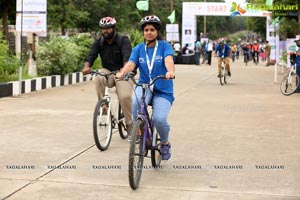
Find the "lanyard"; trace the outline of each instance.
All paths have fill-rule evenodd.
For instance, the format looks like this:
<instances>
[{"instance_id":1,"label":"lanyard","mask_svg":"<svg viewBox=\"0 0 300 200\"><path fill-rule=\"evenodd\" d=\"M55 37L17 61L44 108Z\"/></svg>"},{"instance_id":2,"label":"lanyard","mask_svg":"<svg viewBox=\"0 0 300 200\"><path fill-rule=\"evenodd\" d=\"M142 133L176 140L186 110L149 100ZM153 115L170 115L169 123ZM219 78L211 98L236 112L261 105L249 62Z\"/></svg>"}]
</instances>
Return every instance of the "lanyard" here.
<instances>
[{"instance_id":1,"label":"lanyard","mask_svg":"<svg viewBox=\"0 0 300 200\"><path fill-rule=\"evenodd\" d=\"M225 44L222 50L222 54L224 55L225 53Z\"/></svg>"},{"instance_id":2,"label":"lanyard","mask_svg":"<svg viewBox=\"0 0 300 200\"><path fill-rule=\"evenodd\" d=\"M147 45L145 44L146 60L149 71L149 75L150 81L152 80L151 75L154 64L155 59L157 51L158 46L158 42L156 39L156 44L154 50L151 62L150 64L150 60L147 52Z\"/></svg>"}]
</instances>

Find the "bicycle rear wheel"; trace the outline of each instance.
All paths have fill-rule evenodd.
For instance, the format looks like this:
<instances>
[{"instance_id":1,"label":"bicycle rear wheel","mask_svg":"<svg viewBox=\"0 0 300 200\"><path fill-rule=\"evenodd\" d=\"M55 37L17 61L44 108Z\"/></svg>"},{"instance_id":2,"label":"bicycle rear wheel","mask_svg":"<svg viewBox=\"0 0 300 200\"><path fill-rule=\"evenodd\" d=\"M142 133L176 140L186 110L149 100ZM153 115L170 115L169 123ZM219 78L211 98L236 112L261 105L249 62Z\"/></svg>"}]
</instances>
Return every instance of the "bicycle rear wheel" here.
<instances>
[{"instance_id":1,"label":"bicycle rear wheel","mask_svg":"<svg viewBox=\"0 0 300 200\"><path fill-rule=\"evenodd\" d=\"M298 75L294 73L291 73L290 76L288 75L285 76L281 82L280 89L282 94L286 96L288 96L292 94L296 91L299 86L299 81L300 79Z\"/></svg>"},{"instance_id":2,"label":"bicycle rear wheel","mask_svg":"<svg viewBox=\"0 0 300 200\"><path fill-rule=\"evenodd\" d=\"M121 111L121 107L119 104L118 115L118 129L120 136L122 139L126 139L128 136L127 128L125 123L125 119L122 109Z\"/></svg>"},{"instance_id":3,"label":"bicycle rear wheel","mask_svg":"<svg viewBox=\"0 0 300 200\"><path fill-rule=\"evenodd\" d=\"M111 141L112 133L112 118L110 106L106 99L101 99L96 105L94 112L93 121L93 132L95 143L96 145L99 150L103 151L107 149Z\"/></svg>"},{"instance_id":4,"label":"bicycle rear wheel","mask_svg":"<svg viewBox=\"0 0 300 200\"><path fill-rule=\"evenodd\" d=\"M159 143L160 143L160 139L158 134L156 130L156 128L154 128L153 133L153 139L152 143L153 149L151 149L151 162L153 167L156 168L160 166L162 158L161 155L161 151Z\"/></svg>"},{"instance_id":5,"label":"bicycle rear wheel","mask_svg":"<svg viewBox=\"0 0 300 200\"><path fill-rule=\"evenodd\" d=\"M142 173L144 157L143 146L143 135L145 127L144 123L141 119L137 119L137 121L133 129L132 133L132 137L130 145L129 156L129 179L130 187L134 190L138 188L140 180ZM139 136L139 140L137 140L138 138Z\"/></svg>"}]
</instances>

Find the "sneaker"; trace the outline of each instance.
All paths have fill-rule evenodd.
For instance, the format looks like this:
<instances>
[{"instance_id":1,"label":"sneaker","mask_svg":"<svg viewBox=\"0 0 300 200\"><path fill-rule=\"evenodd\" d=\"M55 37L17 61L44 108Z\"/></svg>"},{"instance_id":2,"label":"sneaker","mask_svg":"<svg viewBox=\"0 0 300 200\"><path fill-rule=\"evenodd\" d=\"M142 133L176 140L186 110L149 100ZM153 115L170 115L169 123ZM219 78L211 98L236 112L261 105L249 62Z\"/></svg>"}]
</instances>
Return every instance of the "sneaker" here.
<instances>
[{"instance_id":1,"label":"sneaker","mask_svg":"<svg viewBox=\"0 0 300 200\"><path fill-rule=\"evenodd\" d=\"M231 72L228 72L228 76L231 77Z\"/></svg>"},{"instance_id":2,"label":"sneaker","mask_svg":"<svg viewBox=\"0 0 300 200\"><path fill-rule=\"evenodd\" d=\"M171 156L171 150L170 152L171 148L171 144L169 143L165 145L163 144L161 144L161 150L162 156L162 160L169 160Z\"/></svg>"}]
</instances>

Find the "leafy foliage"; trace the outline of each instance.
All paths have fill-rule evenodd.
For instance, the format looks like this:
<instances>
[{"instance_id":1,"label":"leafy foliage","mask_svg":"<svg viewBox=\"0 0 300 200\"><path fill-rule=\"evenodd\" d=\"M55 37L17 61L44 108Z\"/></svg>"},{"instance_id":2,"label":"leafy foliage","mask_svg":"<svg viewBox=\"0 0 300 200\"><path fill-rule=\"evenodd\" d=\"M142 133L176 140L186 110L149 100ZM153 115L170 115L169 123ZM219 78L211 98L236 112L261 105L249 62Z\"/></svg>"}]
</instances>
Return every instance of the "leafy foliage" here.
<instances>
[{"instance_id":1,"label":"leafy foliage","mask_svg":"<svg viewBox=\"0 0 300 200\"><path fill-rule=\"evenodd\" d=\"M39 45L37 52L37 66L38 66L37 70L39 75L63 75L77 71L80 62L81 56L84 51L83 47L78 46L75 42L69 39L62 37L52 37L49 42L44 42Z\"/></svg>"},{"instance_id":2,"label":"leafy foliage","mask_svg":"<svg viewBox=\"0 0 300 200\"><path fill-rule=\"evenodd\" d=\"M137 30L132 30L130 33L130 39L132 47L133 47L140 43L144 41L144 38L141 32Z\"/></svg>"},{"instance_id":3,"label":"leafy foliage","mask_svg":"<svg viewBox=\"0 0 300 200\"><path fill-rule=\"evenodd\" d=\"M0 33L0 82L5 81L9 78L7 77L10 76L16 73L17 73L19 64L19 62L15 55L10 55L7 50L7 41L3 39L3 35L1 31Z\"/></svg>"},{"instance_id":4,"label":"leafy foliage","mask_svg":"<svg viewBox=\"0 0 300 200\"><path fill-rule=\"evenodd\" d=\"M94 41L90 36L90 34L81 34L74 36L70 38L72 42L74 42L79 48L80 46L80 53L79 57L80 59L78 65L79 69L84 63L84 59L88 53L90 49L91 45Z\"/></svg>"}]
</instances>

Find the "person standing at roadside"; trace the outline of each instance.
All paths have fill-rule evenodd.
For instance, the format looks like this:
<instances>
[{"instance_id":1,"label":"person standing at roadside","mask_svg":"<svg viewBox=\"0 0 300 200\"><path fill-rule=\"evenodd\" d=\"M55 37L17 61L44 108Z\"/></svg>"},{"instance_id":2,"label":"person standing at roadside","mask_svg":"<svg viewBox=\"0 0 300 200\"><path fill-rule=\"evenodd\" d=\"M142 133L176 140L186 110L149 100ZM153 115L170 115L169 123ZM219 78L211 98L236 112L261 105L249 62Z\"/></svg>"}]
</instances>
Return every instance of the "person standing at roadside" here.
<instances>
[{"instance_id":1,"label":"person standing at roadside","mask_svg":"<svg viewBox=\"0 0 300 200\"><path fill-rule=\"evenodd\" d=\"M208 42L206 46L207 55L208 65L211 65L211 60L213 48L213 45L211 40L208 40Z\"/></svg>"},{"instance_id":2,"label":"person standing at roadside","mask_svg":"<svg viewBox=\"0 0 300 200\"><path fill-rule=\"evenodd\" d=\"M265 49L264 47L267 64L265 65L268 66L270 65L270 58L271 48L268 41L266 39L265 44Z\"/></svg>"},{"instance_id":3,"label":"person standing at roadside","mask_svg":"<svg viewBox=\"0 0 300 200\"><path fill-rule=\"evenodd\" d=\"M195 42L195 50L194 48L195 52L195 56L194 54L195 61L195 64L198 65L200 65L200 58L201 48L201 44L199 40Z\"/></svg>"},{"instance_id":4,"label":"person standing at roadside","mask_svg":"<svg viewBox=\"0 0 300 200\"><path fill-rule=\"evenodd\" d=\"M120 35L116 31L116 26L117 22L115 18L111 17L105 17L100 20L99 25L102 31L102 35L99 39L95 41L91 48L89 53L85 60L84 66L82 70L84 75L90 73L90 69L97 58L99 54L102 62L102 69L99 71L103 73L108 73L112 71L116 71L121 69L127 62L130 56L132 48L128 37ZM116 90L119 101L125 117L125 121L128 134L130 134L132 130L133 126L132 115L132 86L125 81L117 81L113 75L108 77L108 85L111 89L111 87L116 86ZM97 76L95 84L96 88L96 93L99 100L103 98L105 90L105 86L106 82L105 77L101 76Z\"/></svg>"},{"instance_id":5,"label":"person standing at roadside","mask_svg":"<svg viewBox=\"0 0 300 200\"><path fill-rule=\"evenodd\" d=\"M173 46L175 52L175 56L177 56L180 51L181 46L180 45L177 41Z\"/></svg>"}]
</instances>

